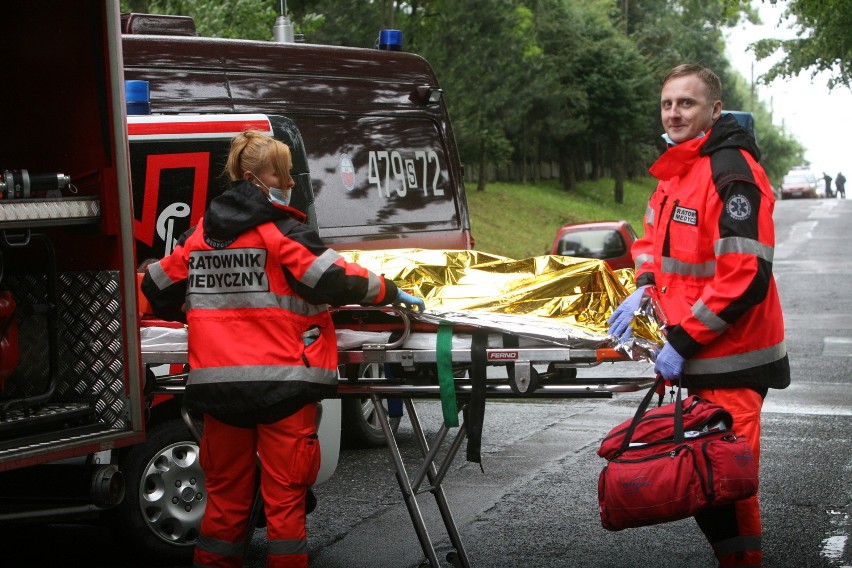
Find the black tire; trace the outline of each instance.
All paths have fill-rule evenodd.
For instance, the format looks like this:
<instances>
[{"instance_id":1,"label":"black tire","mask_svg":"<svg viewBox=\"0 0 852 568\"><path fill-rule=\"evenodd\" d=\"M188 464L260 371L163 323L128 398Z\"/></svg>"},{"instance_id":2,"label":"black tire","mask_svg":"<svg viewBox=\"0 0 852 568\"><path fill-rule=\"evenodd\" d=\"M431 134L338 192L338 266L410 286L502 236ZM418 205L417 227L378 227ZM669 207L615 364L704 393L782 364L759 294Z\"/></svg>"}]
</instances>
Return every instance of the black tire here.
<instances>
[{"instance_id":1,"label":"black tire","mask_svg":"<svg viewBox=\"0 0 852 568\"><path fill-rule=\"evenodd\" d=\"M132 447L123 457L119 465L126 479L126 493L123 502L110 512L112 527L126 544L151 563L191 563L207 499L203 474L198 457L198 445L181 419L170 419L154 426L148 430L146 443Z\"/></svg>"},{"instance_id":2,"label":"black tire","mask_svg":"<svg viewBox=\"0 0 852 568\"><path fill-rule=\"evenodd\" d=\"M379 421L379 416L370 398L346 398L341 401L342 423L341 442L343 447L352 448L380 447L386 445L386 440ZM358 377L371 378L377 378L384 377L384 365L379 363L352 365L348 372L358 372ZM389 417L388 423L395 434L401 421L401 417ZM387 410L387 400L382 400L383 407Z\"/></svg>"}]
</instances>

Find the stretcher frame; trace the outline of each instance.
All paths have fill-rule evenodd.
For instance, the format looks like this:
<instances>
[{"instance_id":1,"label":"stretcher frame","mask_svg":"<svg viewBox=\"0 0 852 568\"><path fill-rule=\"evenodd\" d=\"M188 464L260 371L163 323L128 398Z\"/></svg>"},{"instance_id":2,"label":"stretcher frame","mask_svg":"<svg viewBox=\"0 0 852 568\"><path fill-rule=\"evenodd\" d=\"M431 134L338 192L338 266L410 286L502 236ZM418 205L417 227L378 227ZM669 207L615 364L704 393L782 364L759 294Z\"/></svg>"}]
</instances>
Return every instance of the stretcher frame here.
<instances>
[{"instance_id":1,"label":"stretcher frame","mask_svg":"<svg viewBox=\"0 0 852 568\"><path fill-rule=\"evenodd\" d=\"M417 374L418 366L436 364L439 355L436 349L407 349L403 346L411 331L411 320L404 310L383 307L378 309L398 315L402 323L402 333L391 343L365 344L358 348L339 351L339 363L342 367L366 364L396 364L408 371L400 378L340 377L337 398L370 398L378 414L398 483L414 529L426 559L423 564L435 568L441 566L417 499L418 495L428 492L433 495L447 535L453 548L445 557L456 568L470 568L471 564L442 484L468 433L467 421L461 420L456 432L450 440L451 427L444 420L431 441L426 438L414 401L418 399L442 399L441 390L438 384L424 384ZM485 386L486 398L611 398L614 393L634 392L650 387L654 377L613 377L576 379L576 368L595 367L604 362L628 361L626 356L612 348L579 349L555 345L523 348L489 348L485 350L487 366L506 368L506 379L489 377ZM413 475L409 474L382 400L389 398L402 399L420 451L420 461L414 464ZM147 365L187 364L187 351L143 351L142 362ZM182 395L187 373L156 377L152 394ZM470 396L474 386L462 376L454 380L455 396L462 401L458 408L458 415L465 416L466 401ZM454 364L466 365L472 362L471 350L451 349L451 357ZM196 439L200 436L188 413L183 412L182 416ZM252 511L259 509L259 490ZM439 451L448 445L447 450L439 461ZM545 365L548 369L541 373L537 368Z\"/></svg>"}]
</instances>

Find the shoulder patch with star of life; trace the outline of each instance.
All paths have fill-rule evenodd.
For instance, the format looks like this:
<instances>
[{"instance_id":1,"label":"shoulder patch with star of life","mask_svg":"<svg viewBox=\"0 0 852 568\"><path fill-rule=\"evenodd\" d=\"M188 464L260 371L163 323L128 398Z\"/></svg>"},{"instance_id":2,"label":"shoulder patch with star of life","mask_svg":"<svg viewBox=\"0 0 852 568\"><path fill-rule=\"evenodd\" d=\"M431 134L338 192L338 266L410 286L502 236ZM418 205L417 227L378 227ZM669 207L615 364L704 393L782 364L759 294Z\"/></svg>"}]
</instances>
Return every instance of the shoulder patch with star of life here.
<instances>
[{"instance_id":1,"label":"shoulder patch with star of life","mask_svg":"<svg viewBox=\"0 0 852 568\"><path fill-rule=\"evenodd\" d=\"M752 215L752 206L750 201L742 194L735 194L728 199L725 206L726 213L733 219L739 221L747 220Z\"/></svg>"}]
</instances>

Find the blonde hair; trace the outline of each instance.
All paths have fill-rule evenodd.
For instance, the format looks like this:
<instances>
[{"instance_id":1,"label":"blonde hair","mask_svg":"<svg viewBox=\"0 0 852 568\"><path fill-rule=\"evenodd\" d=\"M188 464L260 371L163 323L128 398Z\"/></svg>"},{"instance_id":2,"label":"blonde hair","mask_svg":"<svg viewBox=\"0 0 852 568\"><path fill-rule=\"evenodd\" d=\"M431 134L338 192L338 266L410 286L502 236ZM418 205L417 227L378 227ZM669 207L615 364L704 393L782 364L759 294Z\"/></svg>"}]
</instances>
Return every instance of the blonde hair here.
<instances>
[{"instance_id":1,"label":"blonde hair","mask_svg":"<svg viewBox=\"0 0 852 568\"><path fill-rule=\"evenodd\" d=\"M236 135L232 140L225 168L225 172L232 182L243 179L245 172L250 172L256 175L266 166L271 164L275 172L281 180L289 180L292 161L289 146L257 130L246 130Z\"/></svg>"}]
</instances>

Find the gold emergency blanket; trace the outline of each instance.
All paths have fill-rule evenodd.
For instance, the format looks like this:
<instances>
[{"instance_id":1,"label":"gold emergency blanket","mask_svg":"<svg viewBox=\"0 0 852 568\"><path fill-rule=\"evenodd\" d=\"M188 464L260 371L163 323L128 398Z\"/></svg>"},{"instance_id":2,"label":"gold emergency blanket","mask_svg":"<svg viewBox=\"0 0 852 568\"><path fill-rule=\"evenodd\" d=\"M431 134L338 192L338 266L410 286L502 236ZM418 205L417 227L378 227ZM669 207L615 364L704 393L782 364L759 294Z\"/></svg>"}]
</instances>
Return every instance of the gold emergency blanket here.
<instances>
[{"instance_id":1,"label":"gold emergency blanket","mask_svg":"<svg viewBox=\"0 0 852 568\"><path fill-rule=\"evenodd\" d=\"M507 332L563 346L590 348L613 346L613 340L607 336L607 321L613 310L635 287L632 270L611 271L604 261L555 255L548 255L517 260L478 251L457 250L392 249L373 251L342 251L344 257L392 280L401 288L425 299L426 311L415 316L418 320L436 323L459 323L501 332ZM646 340L650 348L663 343L660 327L653 317L637 317L634 333L639 341Z\"/></svg>"}]
</instances>

